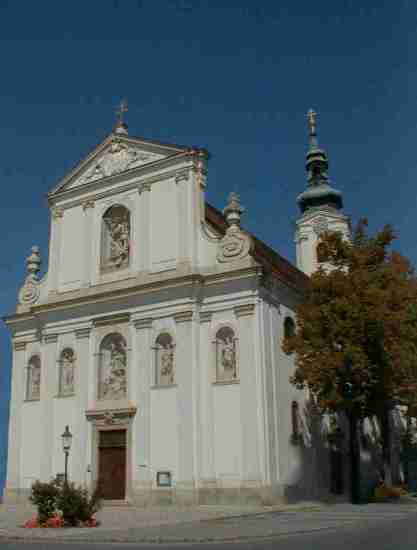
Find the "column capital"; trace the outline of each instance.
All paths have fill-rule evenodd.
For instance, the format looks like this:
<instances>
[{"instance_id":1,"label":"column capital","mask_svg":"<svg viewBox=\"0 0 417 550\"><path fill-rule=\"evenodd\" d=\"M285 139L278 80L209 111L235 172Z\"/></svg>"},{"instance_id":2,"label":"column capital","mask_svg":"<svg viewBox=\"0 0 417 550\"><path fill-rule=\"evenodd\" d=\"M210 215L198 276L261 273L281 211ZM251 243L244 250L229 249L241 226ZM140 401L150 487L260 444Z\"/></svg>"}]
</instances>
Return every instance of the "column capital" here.
<instances>
[{"instance_id":1,"label":"column capital","mask_svg":"<svg viewBox=\"0 0 417 550\"><path fill-rule=\"evenodd\" d=\"M82 205L84 211L91 209L95 207L95 201L91 200L87 200L83 202Z\"/></svg>"},{"instance_id":2,"label":"column capital","mask_svg":"<svg viewBox=\"0 0 417 550\"><path fill-rule=\"evenodd\" d=\"M251 316L254 312L255 308L255 304L243 304L245 305L235 306L234 310L236 317L238 317Z\"/></svg>"},{"instance_id":3,"label":"column capital","mask_svg":"<svg viewBox=\"0 0 417 550\"><path fill-rule=\"evenodd\" d=\"M179 312L178 312L174 314L174 319L176 323L181 323L191 321L193 316L193 311L191 310L187 310Z\"/></svg>"},{"instance_id":4,"label":"column capital","mask_svg":"<svg viewBox=\"0 0 417 550\"><path fill-rule=\"evenodd\" d=\"M199 315L200 323L207 322L211 322L212 316L212 312L210 311L200 311Z\"/></svg>"},{"instance_id":5,"label":"column capital","mask_svg":"<svg viewBox=\"0 0 417 550\"><path fill-rule=\"evenodd\" d=\"M52 207L51 210L51 214L53 219L57 219L57 220L62 218L64 214L64 209L61 207Z\"/></svg>"},{"instance_id":6,"label":"column capital","mask_svg":"<svg viewBox=\"0 0 417 550\"><path fill-rule=\"evenodd\" d=\"M56 343L58 339L58 334L54 333L48 333L42 335L43 342L47 344L50 343Z\"/></svg>"},{"instance_id":7,"label":"column capital","mask_svg":"<svg viewBox=\"0 0 417 550\"><path fill-rule=\"evenodd\" d=\"M76 329L75 332L76 338L79 339L89 338L91 331L91 327L82 327L84 328Z\"/></svg>"},{"instance_id":8,"label":"column capital","mask_svg":"<svg viewBox=\"0 0 417 550\"><path fill-rule=\"evenodd\" d=\"M138 190L139 194L142 194L142 192L147 191L151 191L151 183L149 182L140 182L138 186Z\"/></svg>"},{"instance_id":9,"label":"column capital","mask_svg":"<svg viewBox=\"0 0 417 550\"><path fill-rule=\"evenodd\" d=\"M189 169L181 169L183 170L178 170L175 174L175 183L178 184L182 181L187 181L189 178Z\"/></svg>"},{"instance_id":10,"label":"column capital","mask_svg":"<svg viewBox=\"0 0 417 550\"><path fill-rule=\"evenodd\" d=\"M13 349L16 351L24 351L26 348L27 342L23 341L13 341Z\"/></svg>"},{"instance_id":11,"label":"column capital","mask_svg":"<svg viewBox=\"0 0 417 550\"><path fill-rule=\"evenodd\" d=\"M137 331L145 328L151 328L152 326L153 319L150 317L146 318L136 319L133 320L133 324Z\"/></svg>"}]
</instances>

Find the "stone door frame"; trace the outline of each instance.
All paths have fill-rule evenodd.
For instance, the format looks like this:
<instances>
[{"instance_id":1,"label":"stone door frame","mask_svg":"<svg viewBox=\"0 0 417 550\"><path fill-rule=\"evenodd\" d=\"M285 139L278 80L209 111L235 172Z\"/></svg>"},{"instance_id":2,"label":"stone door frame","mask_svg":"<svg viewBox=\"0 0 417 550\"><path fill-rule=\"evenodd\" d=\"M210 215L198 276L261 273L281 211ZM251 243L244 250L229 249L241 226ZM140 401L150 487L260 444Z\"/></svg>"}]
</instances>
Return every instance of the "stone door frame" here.
<instances>
[{"instance_id":1,"label":"stone door frame","mask_svg":"<svg viewBox=\"0 0 417 550\"><path fill-rule=\"evenodd\" d=\"M133 474L132 465L133 458L132 435L132 423L136 410L135 406L124 409L102 410L92 410L86 411L87 420L92 421L92 449L91 480L90 490L94 491L97 486L99 471L99 450L100 432L105 431L126 430L126 443L125 450L126 454L125 491L125 501L129 502L132 501Z\"/></svg>"}]
</instances>

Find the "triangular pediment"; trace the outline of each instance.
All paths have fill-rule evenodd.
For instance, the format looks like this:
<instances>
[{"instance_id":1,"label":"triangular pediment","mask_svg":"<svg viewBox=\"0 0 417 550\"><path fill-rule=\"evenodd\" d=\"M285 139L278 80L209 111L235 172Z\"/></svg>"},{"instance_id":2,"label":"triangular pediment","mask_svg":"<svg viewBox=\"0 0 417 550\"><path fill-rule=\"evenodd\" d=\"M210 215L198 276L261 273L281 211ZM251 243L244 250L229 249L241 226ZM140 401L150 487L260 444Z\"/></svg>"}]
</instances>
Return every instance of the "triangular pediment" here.
<instances>
[{"instance_id":1,"label":"triangular pediment","mask_svg":"<svg viewBox=\"0 0 417 550\"><path fill-rule=\"evenodd\" d=\"M101 179L120 174L129 170L159 161L187 150L186 147L162 144L157 142L143 139L111 134L84 159L75 166L59 183L49 194L49 195L83 186Z\"/></svg>"}]
</instances>

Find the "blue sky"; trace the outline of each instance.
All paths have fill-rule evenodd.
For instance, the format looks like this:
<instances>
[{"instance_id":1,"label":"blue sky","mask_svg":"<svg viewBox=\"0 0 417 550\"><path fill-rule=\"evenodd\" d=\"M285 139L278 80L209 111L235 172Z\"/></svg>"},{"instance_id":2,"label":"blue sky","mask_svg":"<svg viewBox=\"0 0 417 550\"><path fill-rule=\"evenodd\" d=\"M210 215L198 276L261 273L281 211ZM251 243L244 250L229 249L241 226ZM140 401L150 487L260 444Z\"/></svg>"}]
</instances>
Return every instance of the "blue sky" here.
<instances>
[{"instance_id":1,"label":"blue sky","mask_svg":"<svg viewBox=\"0 0 417 550\"><path fill-rule=\"evenodd\" d=\"M416 218L417 64L416 46L417 12L414 1L312 1L150 0L99 0L63 2L7 0L0 2L0 181L1 185L0 220L1 249L0 268L0 315L15 310L17 292L25 277L25 260L33 244L39 244L46 269L49 223L45 194L66 172L110 132L114 119L114 108L123 96L129 100L129 133L175 143L207 147L211 154L207 199L221 208L229 191L236 190L247 209L244 225L290 260L294 260L293 223L297 217L296 196L305 187L306 111L313 106L318 112L319 140L329 154L331 180L344 194L345 210L354 220L366 214L372 231L392 222L399 236L395 247L417 264ZM0 488L4 477L11 357L8 331L0 326Z\"/></svg>"}]
</instances>

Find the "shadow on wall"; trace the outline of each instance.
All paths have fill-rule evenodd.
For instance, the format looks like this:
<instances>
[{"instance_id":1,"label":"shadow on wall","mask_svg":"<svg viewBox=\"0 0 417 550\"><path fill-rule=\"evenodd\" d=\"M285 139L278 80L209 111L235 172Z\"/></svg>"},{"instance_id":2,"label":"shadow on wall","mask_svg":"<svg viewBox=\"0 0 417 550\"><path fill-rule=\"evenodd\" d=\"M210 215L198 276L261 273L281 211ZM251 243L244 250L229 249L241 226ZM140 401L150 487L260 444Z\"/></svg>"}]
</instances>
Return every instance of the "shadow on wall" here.
<instances>
[{"instance_id":1,"label":"shadow on wall","mask_svg":"<svg viewBox=\"0 0 417 550\"><path fill-rule=\"evenodd\" d=\"M329 415L320 415L313 400L308 399L299 413L293 429L290 445L296 447L298 466L292 477L291 484L285 487L284 496L290 503L305 499L326 501L331 500L350 500L350 461L349 422L346 414L339 414L332 419ZM360 423L358 433L361 460L360 467L360 500L367 503L373 495L374 489L383 474L382 449L378 421L374 418ZM391 457L393 484L398 485L404 481L404 469L400 459L401 453L401 442L406 430L405 424L402 420L399 411L395 410L391 417L392 450Z\"/></svg>"}]
</instances>

